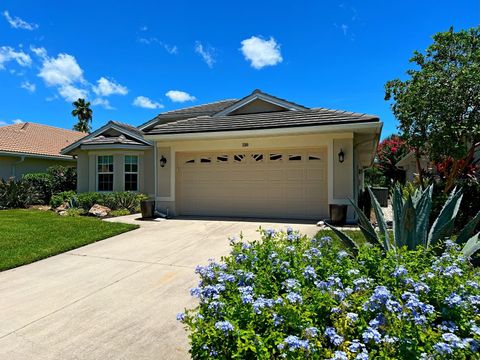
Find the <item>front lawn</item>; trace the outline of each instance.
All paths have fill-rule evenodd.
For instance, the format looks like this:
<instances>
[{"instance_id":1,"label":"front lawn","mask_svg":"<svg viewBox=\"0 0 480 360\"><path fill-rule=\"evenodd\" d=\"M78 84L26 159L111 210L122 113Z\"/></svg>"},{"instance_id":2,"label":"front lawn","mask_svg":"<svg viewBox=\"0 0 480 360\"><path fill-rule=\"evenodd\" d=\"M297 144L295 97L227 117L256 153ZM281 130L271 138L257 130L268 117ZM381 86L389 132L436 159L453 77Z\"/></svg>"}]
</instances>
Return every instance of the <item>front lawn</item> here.
<instances>
[{"instance_id":1,"label":"front lawn","mask_svg":"<svg viewBox=\"0 0 480 360\"><path fill-rule=\"evenodd\" d=\"M0 210L0 271L26 264L61 253L138 228L137 225L107 222L95 218L85 217L63 217L49 211L27 210Z\"/></svg>"}]
</instances>

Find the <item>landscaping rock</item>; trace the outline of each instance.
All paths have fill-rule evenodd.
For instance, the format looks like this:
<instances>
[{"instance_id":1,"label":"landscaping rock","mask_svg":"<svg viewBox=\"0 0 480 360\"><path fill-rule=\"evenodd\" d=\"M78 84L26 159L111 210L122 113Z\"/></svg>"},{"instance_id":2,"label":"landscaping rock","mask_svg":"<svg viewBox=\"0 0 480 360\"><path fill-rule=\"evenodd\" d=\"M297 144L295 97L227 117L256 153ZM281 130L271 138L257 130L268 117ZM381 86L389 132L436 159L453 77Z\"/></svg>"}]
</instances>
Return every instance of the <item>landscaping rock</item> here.
<instances>
[{"instance_id":1,"label":"landscaping rock","mask_svg":"<svg viewBox=\"0 0 480 360\"><path fill-rule=\"evenodd\" d=\"M62 216L66 216L68 215L68 211L66 210L62 210L64 211L60 211L59 210L58 215Z\"/></svg>"},{"instance_id":2,"label":"landscaping rock","mask_svg":"<svg viewBox=\"0 0 480 360\"><path fill-rule=\"evenodd\" d=\"M106 217L111 211L111 209L105 206L97 204L96 204L92 206L88 212L89 215L93 215L99 217Z\"/></svg>"},{"instance_id":3,"label":"landscaping rock","mask_svg":"<svg viewBox=\"0 0 480 360\"><path fill-rule=\"evenodd\" d=\"M69 204L68 203L64 203L62 204L55 209L55 212L59 213L64 212L69 208Z\"/></svg>"}]
</instances>

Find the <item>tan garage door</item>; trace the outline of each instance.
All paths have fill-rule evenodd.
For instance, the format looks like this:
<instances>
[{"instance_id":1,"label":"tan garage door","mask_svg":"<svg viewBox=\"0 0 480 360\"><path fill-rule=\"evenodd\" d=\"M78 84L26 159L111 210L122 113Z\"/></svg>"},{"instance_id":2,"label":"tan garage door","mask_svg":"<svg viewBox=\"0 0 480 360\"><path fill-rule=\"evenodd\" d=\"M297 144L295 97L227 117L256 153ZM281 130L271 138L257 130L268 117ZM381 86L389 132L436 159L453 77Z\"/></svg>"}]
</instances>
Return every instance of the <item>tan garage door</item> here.
<instances>
[{"instance_id":1,"label":"tan garage door","mask_svg":"<svg viewBox=\"0 0 480 360\"><path fill-rule=\"evenodd\" d=\"M298 149L271 151L244 151L213 153L177 153L177 212L182 215L223 216L320 219L327 216L327 164L325 147L315 149Z\"/></svg>"}]
</instances>

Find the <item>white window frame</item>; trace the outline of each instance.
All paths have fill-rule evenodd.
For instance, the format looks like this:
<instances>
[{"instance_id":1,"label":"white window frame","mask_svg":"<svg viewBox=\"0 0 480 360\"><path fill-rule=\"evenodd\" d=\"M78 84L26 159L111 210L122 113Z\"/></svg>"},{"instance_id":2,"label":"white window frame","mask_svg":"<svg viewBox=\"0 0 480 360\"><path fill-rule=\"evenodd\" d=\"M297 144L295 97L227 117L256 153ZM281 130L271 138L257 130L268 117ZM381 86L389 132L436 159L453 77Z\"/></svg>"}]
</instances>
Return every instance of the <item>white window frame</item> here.
<instances>
[{"instance_id":1,"label":"white window frame","mask_svg":"<svg viewBox=\"0 0 480 360\"><path fill-rule=\"evenodd\" d=\"M98 192L111 192L113 191L114 183L114 170L115 172L114 163L114 156L112 155L97 155L96 160L97 158L96 165L96 187ZM100 183L99 179L99 175L112 175L112 190L100 190L99 187L99 183ZM110 157L111 159L112 171L104 172L106 171L99 171L99 161L100 157ZM110 163L107 164L110 165ZM104 165L106 164L101 164Z\"/></svg>"},{"instance_id":2,"label":"white window frame","mask_svg":"<svg viewBox=\"0 0 480 360\"><path fill-rule=\"evenodd\" d=\"M136 189L134 190L127 190L129 191L133 191L138 192L139 190L139 156L137 155L125 155L124 158L124 190L126 190L125 185L126 187L126 175L136 175ZM127 162L127 157L132 158L136 158L136 163L134 164L133 163L129 163L129 165L136 165L137 167L137 171L126 171L125 166L126 168Z\"/></svg>"}]
</instances>

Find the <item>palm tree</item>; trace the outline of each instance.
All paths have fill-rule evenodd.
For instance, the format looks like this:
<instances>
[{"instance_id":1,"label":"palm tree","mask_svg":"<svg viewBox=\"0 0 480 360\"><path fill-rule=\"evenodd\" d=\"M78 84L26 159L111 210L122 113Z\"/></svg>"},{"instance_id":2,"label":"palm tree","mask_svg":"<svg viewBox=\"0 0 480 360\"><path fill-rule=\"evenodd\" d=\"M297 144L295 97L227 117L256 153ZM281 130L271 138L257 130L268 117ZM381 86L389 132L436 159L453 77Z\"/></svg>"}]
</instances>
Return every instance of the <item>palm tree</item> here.
<instances>
[{"instance_id":1,"label":"palm tree","mask_svg":"<svg viewBox=\"0 0 480 360\"><path fill-rule=\"evenodd\" d=\"M79 122L73 126L73 130L82 132L89 133L91 129L92 113L92 109L90 109L90 102L85 102L85 99L80 98L72 103L75 108L72 112L72 116L77 117Z\"/></svg>"}]
</instances>

